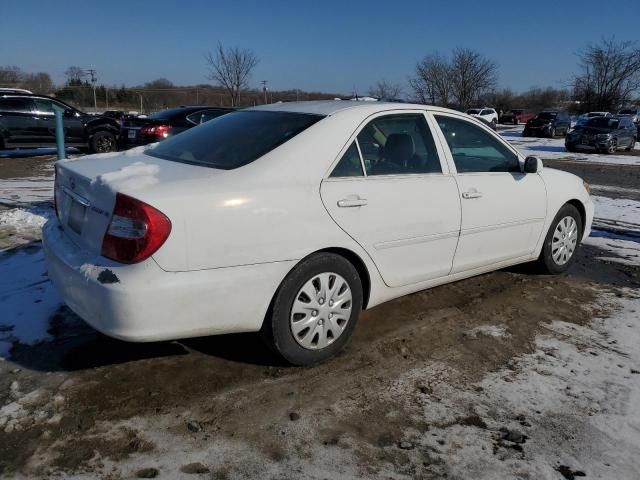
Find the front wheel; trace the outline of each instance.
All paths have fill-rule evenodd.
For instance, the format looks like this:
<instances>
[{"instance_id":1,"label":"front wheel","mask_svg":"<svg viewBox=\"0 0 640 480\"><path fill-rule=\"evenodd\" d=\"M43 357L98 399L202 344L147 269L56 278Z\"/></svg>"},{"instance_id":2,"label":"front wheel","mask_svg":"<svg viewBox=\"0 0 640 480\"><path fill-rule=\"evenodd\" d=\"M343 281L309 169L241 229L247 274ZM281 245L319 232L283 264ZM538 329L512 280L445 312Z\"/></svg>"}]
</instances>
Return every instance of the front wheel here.
<instances>
[{"instance_id":1,"label":"front wheel","mask_svg":"<svg viewBox=\"0 0 640 480\"><path fill-rule=\"evenodd\" d=\"M565 204L559 211L553 221L545 238L544 244L539 258L537 262L543 272L551 274L560 274L567 270L574 260L576 250L581 240L583 226L581 217L576 207L570 204Z\"/></svg>"},{"instance_id":2,"label":"front wheel","mask_svg":"<svg viewBox=\"0 0 640 480\"><path fill-rule=\"evenodd\" d=\"M91 138L89 142L89 149L91 153L107 153L112 152L117 150L116 140L115 136L111 133L106 131L99 131L94 134Z\"/></svg>"},{"instance_id":3,"label":"front wheel","mask_svg":"<svg viewBox=\"0 0 640 480\"><path fill-rule=\"evenodd\" d=\"M363 296L361 280L355 267L343 257L332 253L319 253L311 256L304 260L291 271L282 283L275 295L269 312L262 328L262 335L268 346L286 361L294 365L302 366L315 364L328 359L342 350L350 338L362 308Z\"/></svg>"},{"instance_id":4,"label":"front wheel","mask_svg":"<svg viewBox=\"0 0 640 480\"><path fill-rule=\"evenodd\" d=\"M555 127L552 127L550 131L550 138L555 138L556 136L556 132L557 134Z\"/></svg>"}]
</instances>

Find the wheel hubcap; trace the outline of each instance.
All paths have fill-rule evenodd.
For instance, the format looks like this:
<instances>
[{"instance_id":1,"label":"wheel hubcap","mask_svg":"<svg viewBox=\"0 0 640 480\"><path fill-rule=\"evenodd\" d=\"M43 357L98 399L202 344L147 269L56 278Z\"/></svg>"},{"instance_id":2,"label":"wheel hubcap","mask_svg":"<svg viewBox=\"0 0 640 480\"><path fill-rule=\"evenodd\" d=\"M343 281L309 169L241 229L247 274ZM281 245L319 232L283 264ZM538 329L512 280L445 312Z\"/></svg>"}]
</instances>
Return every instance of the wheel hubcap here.
<instances>
[{"instance_id":1,"label":"wheel hubcap","mask_svg":"<svg viewBox=\"0 0 640 480\"><path fill-rule=\"evenodd\" d=\"M352 294L349 286L345 279L336 273L327 272L316 275L306 282L296 295L292 307L290 319L290 327L294 338L299 345L307 349L316 350L324 348L332 344L344 331L349 321L352 310Z\"/></svg>"},{"instance_id":2,"label":"wheel hubcap","mask_svg":"<svg viewBox=\"0 0 640 480\"><path fill-rule=\"evenodd\" d=\"M554 232L552 242L552 257L555 263L560 266L566 264L571 258L577 245L578 237L577 224L574 218L570 216L566 216L558 223Z\"/></svg>"}]
</instances>

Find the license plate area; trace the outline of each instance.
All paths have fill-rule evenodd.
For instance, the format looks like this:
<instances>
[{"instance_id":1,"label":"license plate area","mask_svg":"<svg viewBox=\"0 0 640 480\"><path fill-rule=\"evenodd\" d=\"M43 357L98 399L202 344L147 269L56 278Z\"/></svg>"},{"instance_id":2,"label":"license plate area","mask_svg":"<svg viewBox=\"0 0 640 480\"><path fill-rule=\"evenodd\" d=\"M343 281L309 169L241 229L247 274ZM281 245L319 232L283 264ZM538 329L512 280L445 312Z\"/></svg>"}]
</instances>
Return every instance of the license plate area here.
<instances>
[{"instance_id":1,"label":"license plate area","mask_svg":"<svg viewBox=\"0 0 640 480\"><path fill-rule=\"evenodd\" d=\"M137 134L136 130L132 129L131 129L129 130L128 131L128 139L132 140L136 139L136 134Z\"/></svg>"},{"instance_id":2,"label":"license plate area","mask_svg":"<svg viewBox=\"0 0 640 480\"><path fill-rule=\"evenodd\" d=\"M74 194L69 192L65 189L64 194L65 192L67 208L66 223L70 230L80 236L85 222L86 213L88 205L88 202L79 198Z\"/></svg>"}]
</instances>

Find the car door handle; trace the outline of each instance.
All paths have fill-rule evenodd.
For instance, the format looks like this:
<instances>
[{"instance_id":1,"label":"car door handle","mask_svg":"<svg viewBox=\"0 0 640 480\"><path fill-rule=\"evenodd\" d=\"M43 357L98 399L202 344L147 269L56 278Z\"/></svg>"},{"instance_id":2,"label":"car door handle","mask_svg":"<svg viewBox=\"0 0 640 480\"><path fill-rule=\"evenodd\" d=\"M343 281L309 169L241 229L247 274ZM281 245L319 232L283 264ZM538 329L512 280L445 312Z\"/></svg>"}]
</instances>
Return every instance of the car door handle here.
<instances>
[{"instance_id":1,"label":"car door handle","mask_svg":"<svg viewBox=\"0 0 640 480\"><path fill-rule=\"evenodd\" d=\"M483 196L483 194L477 190L473 189L462 193L462 197L465 199L470 199L479 198Z\"/></svg>"},{"instance_id":2,"label":"car door handle","mask_svg":"<svg viewBox=\"0 0 640 480\"><path fill-rule=\"evenodd\" d=\"M338 207L344 208L355 207L359 207L367 205L368 201L364 199L357 197L348 197L337 202Z\"/></svg>"}]
</instances>

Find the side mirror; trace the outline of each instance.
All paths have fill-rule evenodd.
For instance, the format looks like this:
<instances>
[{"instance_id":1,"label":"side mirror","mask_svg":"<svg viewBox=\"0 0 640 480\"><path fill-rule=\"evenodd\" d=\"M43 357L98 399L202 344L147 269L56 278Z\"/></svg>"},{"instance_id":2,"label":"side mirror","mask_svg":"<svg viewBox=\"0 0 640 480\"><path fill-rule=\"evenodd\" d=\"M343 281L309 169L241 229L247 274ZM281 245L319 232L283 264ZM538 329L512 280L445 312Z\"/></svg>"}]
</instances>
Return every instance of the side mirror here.
<instances>
[{"instance_id":1,"label":"side mirror","mask_svg":"<svg viewBox=\"0 0 640 480\"><path fill-rule=\"evenodd\" d=\"M539 173L542 169L543 165L541 159L535 156L528 156L525 160L523 169L524 173Z\"/></svg>"},{"instance_id":2,"label":"side mirror","mask_svg":"<svg viewBox=\"0 0 640 480\"><path fill-rule=\"evenodd\" d=\"M66 109L63 114L64 117L69 118L70 118L75 116L75 112L73 110L67 109Z\"/></svg>"}]
</instances>

